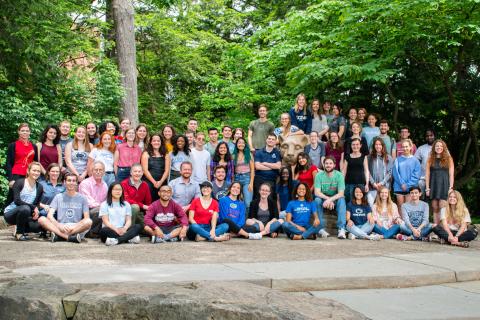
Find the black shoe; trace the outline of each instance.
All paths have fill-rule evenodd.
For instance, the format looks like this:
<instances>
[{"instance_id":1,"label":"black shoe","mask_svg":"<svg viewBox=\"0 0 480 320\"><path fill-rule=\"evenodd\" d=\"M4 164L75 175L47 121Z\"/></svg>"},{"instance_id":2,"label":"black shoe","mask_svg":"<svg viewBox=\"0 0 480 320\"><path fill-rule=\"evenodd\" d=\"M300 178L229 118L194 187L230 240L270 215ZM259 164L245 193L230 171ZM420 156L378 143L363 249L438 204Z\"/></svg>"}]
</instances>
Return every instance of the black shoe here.
<instances>
[{"instance_id":1,"label":"black shoe","mask_svg":"<svg viewBox=\"0 0 480 320\"><path fill-rule=\"evenodd\" d=\"M46 231L42 231L41 233L40 231L39 238L43 239L47 239L47 235Z\"/></svg>"},{"instance_id":2,"label":"black shoe","mask_svg":"<svg viewBox=\"0 0 480 320\"><path fill-rule=\"evenodd\" d=\"M51 241L52 242L66 241L65 239L59 236L52 232Z\"/></svg>"},{"instance_id":3,"label":"black shoe","mask_svg":"<svg viewBox=\"0 0 480 320\"><path fill-rule=\"evenodd\" d=\"M68 242L79 243L81 243L81 239L80 234L75 234L77 235L70 235L68 238Z\"/></svg>"}]
</instances>

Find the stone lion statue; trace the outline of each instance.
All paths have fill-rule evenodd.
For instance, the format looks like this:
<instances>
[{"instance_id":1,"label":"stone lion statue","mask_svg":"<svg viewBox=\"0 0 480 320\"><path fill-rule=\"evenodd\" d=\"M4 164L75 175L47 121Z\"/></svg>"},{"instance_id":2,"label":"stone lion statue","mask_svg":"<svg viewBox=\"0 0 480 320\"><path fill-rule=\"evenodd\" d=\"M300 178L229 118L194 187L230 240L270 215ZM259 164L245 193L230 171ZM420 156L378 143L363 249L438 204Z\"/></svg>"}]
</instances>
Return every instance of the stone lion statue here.
<instances>
[{"instance_id":1,"label":"stone lion statue","mask_svg":"<svg viewBox=\"0 0 480 320\"><path fill-rule=\"evenodd\" d=\"M286 165L291 166L295 164L299 153L304 151L304 147L309 143L309 138L305 135L292 135L285 138L281 134L278 138L280 151L282 158L282 165Z\"/></svg>"}]
</instances>

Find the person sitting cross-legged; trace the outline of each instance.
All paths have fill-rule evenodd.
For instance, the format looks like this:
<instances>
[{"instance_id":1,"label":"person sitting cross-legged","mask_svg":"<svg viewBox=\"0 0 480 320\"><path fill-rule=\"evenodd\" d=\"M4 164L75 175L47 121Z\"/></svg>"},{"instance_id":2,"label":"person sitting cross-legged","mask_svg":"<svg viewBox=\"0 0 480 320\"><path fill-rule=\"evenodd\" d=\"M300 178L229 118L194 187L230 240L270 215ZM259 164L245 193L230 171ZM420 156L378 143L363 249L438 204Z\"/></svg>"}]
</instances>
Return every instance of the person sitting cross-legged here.
<instances>
[{"instance_id":1,"label":"person sitting cross-legged","mask_svg":"<svg viewBox=\"0 0 480 320\"><path fill-rule=\"evenodd\" d=\"M312 200L310 189L306 183L299 183L294 190L293 194L296 199L289 202L286 211L286 220L283 224L283 229L289 238L293 240L311 239L315 240L316 236L320 229L320 221L316 212L317 208L316 204ZM313 216L313 224L309 223Z\"/></svg>"},{"instance_id":2,"label":"person sitting cross-legged","mask_svg":"<svg viewBox=\"0 0 480 320\"><path fill-rule=\"evenodd\" d=\"M397 235L397 240L426 240L432 229L432 225L429 221L429 207L427 203L420 200L421 192L418 186L410 187L410 201L404 203L401 207L403 223L400 226L401 234Z\"/></svg>"},{"instance_id":3,"label":"person sitting cross-legged","mask_svg":"<svg viewBox=\"0 0 480 320\"><path fill-rule=\"evenodd\" d=\"M120 244L125 242L136 244L140 243L140 239L139 234L142 228L140 224L132 224L132 213L130 204L124 200L123 186L118 182L114 182L108 189L106 201L102 202L100 206L99 215L102 220L102 228L100 231L100 239L108 246Z\"/></svg>"},{"instance_id":4,"label":"person sitting cross-legged","mask_svg":"<svg viewBox=\"0 0 480 320\"><path fill-rule=\"evenodd\" d=\"M260 197L252 201L249 210L248 218L246 221L246 225L254 225L258 227L262 236L269 235L273 238L276 238L284 220L279 218L278 208L276 202L270 197L272 189L271 185L268 183L261 184L259 189Z\"/></svg>"},{"instance_id":5,"label":"person sitting cross-legged","mask_svg":"<svg viewBox=\"0 0 480 320\"><path fill-rule=\"evenodd\" d=\"M52 233L52 242L63 240L79 244L92 225L92 221L89 216L89 212L88 201L84 196L77 192L78 180L78 176L68 172L64 177L66 192L56 195L51 204L48 212L47 217L40 217L38 221L41 226ZM56 212L56 217L54 216Z\"/></svg>"},{"instance_id":6,"label":"person sitting cross-legged","mask_svg":"<svg viewBox=\"0 0 480 320\"><path fill-rule=\"evenodd\" d=\"M169 185L160 186L159 193L160 199L152 203L149 207L144 218L145 227L144 228L145 232L150 235L153 243L164 243L165 241L169 241L173 242L178 240L179 237L182 241L186 236L188 225L188 218L180 205L172 200L172 189Z\"/></svg>"},{"instance_id":7,"label":"person sitting cross-legged","mask_svg":"<svg viewBox=\"0 0 480 320\"><path fill-rule=\"evenodd\" d=\"M217 201L212 198L212 185L210 181L205 181L200 184L200 188L202 196L193 200L189 210L189 219L190 225L187 236L190 240L201 241L207 240L210 241L226 241L230 239L228 232L228 225L224 223L217 225L219 207Z\"/></svg>"},{"instance_id":8,"label":"person sitting cross-legged","mask_svg":"<svg viewBox=\"0 0 480 320\"><path fill-rule=\"evenodd\" d=\"M353 189L353 196L351 201L347 206L347 230L349 233L348 238L352 240L357 239L355 238L370 240L380 240L380 236L376 234L371 234L374 227L374 220L372 215L372 211L367 201L367 197L363 190L361 186L355 186Z\"/></svg>"}]
</instances>

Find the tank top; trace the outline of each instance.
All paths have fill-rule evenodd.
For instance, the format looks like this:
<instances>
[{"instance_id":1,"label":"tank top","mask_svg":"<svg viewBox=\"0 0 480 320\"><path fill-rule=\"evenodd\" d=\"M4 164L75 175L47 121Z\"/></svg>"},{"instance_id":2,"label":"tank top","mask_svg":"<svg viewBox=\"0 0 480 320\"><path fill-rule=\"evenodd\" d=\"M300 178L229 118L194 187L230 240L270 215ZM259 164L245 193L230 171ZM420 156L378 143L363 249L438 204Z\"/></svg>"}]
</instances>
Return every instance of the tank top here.
<instances>
[{"instance_id":1,"label":"tank top","mask_svg":"<svg viewBox=\"0 0 480 320\"><path fill-rule=\"evenodd\" d=\"M42 144L40 154L40 162L44 169L46 170L48 166L52 163L59 163L57 146L56 145L52 146L49 146L45 144Z\"/></svg>"},{"instance_id":2,"label":"tank top","mask_svg":"<svg viewBox=\"0 0 480 320\"><path fill-rule=\"evenodd\" d=\"M363 155L357 158L351 158L349 153L345 156L345 160L347 161L348 165L346 174L345 179L345 183L348 184L358 184L363 185L367 182L365 181L364 164L364 160L365 156Z\"/></svg>"},{"instance_id":3,"label":"tank top","mask_svg":"<svg viewBox=\"0 0 480 320\"><path fill-rule=\"evenodd\" d=\"M237 162L236 166L235 167L235 173L238 174L250 173L250 167L248 163L245 163L245 160L241 161L243 162Z\"/></svg>"},{"instance_id":4,"label":"tank top","mask_svg":"<svg viewBox=\"0 0 480 320\"><path fill-rule=\"evenodd\" d=\"M15 155L14 164L12 170L12 174L17 175L25 176L27 171L28 166L34 159L35 154L33 145L30 141L26 144L19 140L15 141Z\"/></svg>"},{"instance_id":5,"label":"tank top","mask_svg":"<svg viewBox=\"0 0 480 320\"><path fill-rule=\"evenodd\" d=\"M71 161L73 166L79 175L83 174L87 167L88 157L88 152L84 151L74 150L72 147L71 156Z\"/></svg>"},{"instance_id":6,"label":"tank top","mask_svg":"<svg viewBox=\"0 0 480 320\"><path fill-rule=\"evenodd\" d=\"M263 223L265 225L267 224L269 220L270 214L268 209L264 210L260 208L260 205L258 208L257 215L257 219Z\"/></svg>"},{"instance_id":7,"label":"tank top","mask_svg":"<svg viewBox=\"0 0 480 320\"><path fill-rule=\"evenodd\" d=\"M157 157L149 156L148 161L148 169L153 178L157 181L162 177L165 171L165 157Z\"/></svg>"}]
</instances>

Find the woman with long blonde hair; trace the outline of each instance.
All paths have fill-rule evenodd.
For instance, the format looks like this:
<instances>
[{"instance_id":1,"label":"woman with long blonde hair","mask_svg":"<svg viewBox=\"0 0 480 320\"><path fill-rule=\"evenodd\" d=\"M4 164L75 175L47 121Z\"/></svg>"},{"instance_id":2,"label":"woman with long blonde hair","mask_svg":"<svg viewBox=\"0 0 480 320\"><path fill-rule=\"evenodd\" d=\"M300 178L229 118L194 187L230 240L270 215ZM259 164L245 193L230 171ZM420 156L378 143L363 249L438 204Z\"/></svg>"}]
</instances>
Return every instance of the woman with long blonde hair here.
<instances>
[{"instance_id":1,"label":"woman with long blonde hair","mask_svg":"<svg viewBox=\"0 0 480 320\"><path fill-rule=\"evenodd\" d=\"M372 231L382 236L380 238L388 239L392 238L400 232L400 225L402 221L399 214L397 205L392 201L389 188L382 186L378 192L376 197L375 202L372 208L373 217L376 222Z\"/></svg>"},{"instance_id":2,"label":"woman with long blonde hair","mask_svg":"<svg viewBox=\"0 0 480 320\"><path fill-rule=\"evenodd\" d=\"M425 175L426 189L425 188L426 197L431 199L431 203L433 211L434 223L437 224L440 222L440 209L446 206L448 194L450 190L453 190L454 180L454 163L452 158L444 141L439 139L434 142L427 162Z\"/></svg>"},{"instance_id":3,"label":"woman with long blonde hair","mask_svg":"<svg viewBox=\"0 0 480 320\"><path fill-rule=\"evenodd\" d=\"M297 127L305 133L308 134L311 132L312 124L312 116L310 112L307 107L307 103L306 96L301 92L296 98L294 106L290 109L289 113L291 120L292 125Z\"/></svg>"},{"instance_id":4,"label":"woman with long blonde hair","mask_svg":"<svg viewBox=\"0 0 480 320\"><path fill-rule=\"evenodd\" d=\"M274 130L274 133L277 137L282 136L285 140L288 136L293 135L302 135L305 133L295 125L292 124L291 120L291 116L287 113L282 113L280 117L280 127L279 127Z\"/></svg>"},{"instance_id":5,"label":"woman with long blonde hair","mask_svg":"<svg viewBox=\"0 0 480 320\"><path fill-rule=\"evenodd\" d=\"M470 241L474 240L478 234L478 232L475 227L470 227L471 220L469 212L460 193L455 190L450 190L448 194L448 202L447 206L442 208L440 212L440 219L441 223L434 227L432 231L441 239L441 242L445 242L455 246L468 247Z\"/></svg>"},{"instance_id":6,"label":"woman with long blonde hair","mask_svg":"<svg viewBox=\"0 0 480 320\"><path fill-rule=\"evenodd\" d=\"M79 183L84 180L87 176L88 172L87 168L88 162L88 158L89 154L93 148L93 145L89 141L86 127L80 126L75 129L74 140L66 144L65 151L65 162L69 171L77 175Z\"/></svg>"}]
</instances>

